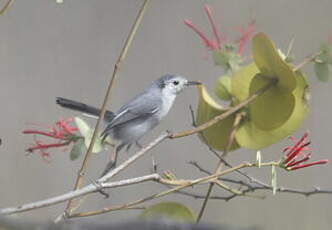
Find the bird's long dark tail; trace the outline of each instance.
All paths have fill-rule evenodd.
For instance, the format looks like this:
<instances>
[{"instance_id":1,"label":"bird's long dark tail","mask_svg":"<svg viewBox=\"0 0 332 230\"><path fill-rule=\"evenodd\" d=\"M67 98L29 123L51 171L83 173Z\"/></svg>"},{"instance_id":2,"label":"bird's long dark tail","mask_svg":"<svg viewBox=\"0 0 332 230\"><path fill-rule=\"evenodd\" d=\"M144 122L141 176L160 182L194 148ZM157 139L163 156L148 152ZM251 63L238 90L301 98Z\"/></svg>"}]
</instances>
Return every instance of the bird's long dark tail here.
<instances>
[{"instance_id":1,"label":"bird's long dark tail","mask_svg":"<svg viewBox=\"0 0 332 230\"><path fill-rule=\"evenodd\" d=\"M83 103L68 99L60 97L57 97L56 102L56 103L62 107L73 110L88 114L98 116L100 115L101 110L97 108ZM106 111L105 115L105 119L109 120L109 121L113 119L114 117L114 113L110 111Z\"/></svg>"}]
</instances>

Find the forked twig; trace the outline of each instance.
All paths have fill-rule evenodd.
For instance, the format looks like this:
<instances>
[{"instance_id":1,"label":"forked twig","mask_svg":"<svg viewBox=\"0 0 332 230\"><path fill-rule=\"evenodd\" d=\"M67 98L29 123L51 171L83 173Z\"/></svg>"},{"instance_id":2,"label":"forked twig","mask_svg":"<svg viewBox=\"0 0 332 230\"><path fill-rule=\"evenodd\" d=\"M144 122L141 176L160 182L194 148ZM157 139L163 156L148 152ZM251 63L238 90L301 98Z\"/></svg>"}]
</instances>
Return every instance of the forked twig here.
<instances>
[{"instance_id":1,"label":"forked twig","mask_svg":"<svg viewBox=\"0 0 332 230\"><path fill-rule=\"evenodd\" d=\"M242 118L242 114L241 113L237 113L234 120L233 125L230 132L229 138L226 145L225 150L220 157L223 159L228 153L230 149L234 142L235 134L236 131L239 125ZM210 184L201 208L197 217L196 222L197 223L199 222L202 217L204 212L207 205L207 203L211 194L215 183L213 182L214 183L210 183ZM215 172L216 173L220 172L221 169L224 162L224 161L225 160L220 160L216 169Z\"/></svg>"}]
</instances>

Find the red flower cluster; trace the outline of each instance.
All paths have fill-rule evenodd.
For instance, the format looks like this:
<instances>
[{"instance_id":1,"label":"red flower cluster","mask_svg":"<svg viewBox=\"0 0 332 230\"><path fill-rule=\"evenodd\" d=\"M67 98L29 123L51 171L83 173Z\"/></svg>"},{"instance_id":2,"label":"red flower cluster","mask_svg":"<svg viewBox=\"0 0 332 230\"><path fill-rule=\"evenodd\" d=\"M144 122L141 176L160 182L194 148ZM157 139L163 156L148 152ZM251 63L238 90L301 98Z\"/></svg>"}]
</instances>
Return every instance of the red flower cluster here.
<instances>
[{"instance_id":1,"label":"red flower cluster","mask_svg":"<svg viewBox=\"0 0 332 230\"><path fill-rule=\"evenodd\" d=\"M198 34L198 35L201 39L206 47L211 50L220 50L222 49L222 45L223 45L228 42L227 41L226 37L221 36L212 15L212 9L207 5L206 4L204 8L208 17L213 33L213 37L212 39L208 39L206 35L196 27L193 24L191 20L184 20L184 23L196 33ZM248 43L254 32L254 27L255 21L251 21L247 26L243 26L236 29L241 33L241 34L240 38L234 42L232 42L238 45L237 53L240 55L242 54L247 43Z\"/></svg>"},{"instance_id":2,"label":"red flower cluster","mask_svg":"<svg viewBox=\"0 0 332 230\"><path fill-rule=\"evenodd\" d=\"M31 153L37 151L38 151L43 158L44 159L48 158L51 155L46 151L50 148L56 148L66 146L70 144L77 136L76 133L78 130L77 128L72 126L70 123L73 122L73 118L68 118L70 119L61 119L54 124L53 126L49 127L47 127L49 131L31 130L24 130L23 133L26 134L34 134L34 145L25 150ZM57 142L55 143L44 143L40 140L37 139L36 135L44 136L52 138L57 140Z\"/></svg>"},{"instance_id":3,"label":"red flower cluster","mask_svg":"<svg viewBox=\"0 0 332 230\"><path fill-rule=\"evenodd\" d=\"M301 139L297 141L294 137L290 137L290 139L294 141L294 145L286 147L283 151L285 153L284 158L281 164L288 170L294 170L302 168L309 167L315 165L325 164L329 161L326 159L304 164L303 163L307 161L311 158L310 148L309 147L310 143L307 139L309 135L307 131L301 138Z\"/></svg>"}]
</instances>

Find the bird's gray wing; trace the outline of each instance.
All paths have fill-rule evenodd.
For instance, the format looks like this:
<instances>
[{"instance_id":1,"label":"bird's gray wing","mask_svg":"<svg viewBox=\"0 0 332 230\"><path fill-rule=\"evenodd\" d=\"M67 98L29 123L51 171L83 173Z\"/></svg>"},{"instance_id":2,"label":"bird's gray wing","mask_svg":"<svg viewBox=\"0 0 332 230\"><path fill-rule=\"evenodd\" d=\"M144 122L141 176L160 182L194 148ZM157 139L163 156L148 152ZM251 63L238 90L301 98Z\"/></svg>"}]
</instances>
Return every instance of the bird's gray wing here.
<instances>
[{"instance_id":1,"label":"bird's gray wing","mask_svg":"<svg viewBox=\"0 0 332 230\"><path fill-rule=\"evenodd\" d=\"M102 135L103 136L108 133L108 131L114 127L122 124L134 119L142 118L147 116L152 115L159 111L159 106L160 108L161 103L160 99L159 99L153 95L147 94L145 93L138 96L131 101L127 104L120 108L120 109L112 120L106 127L103 132Z\"/></svg>"}]
</instances>

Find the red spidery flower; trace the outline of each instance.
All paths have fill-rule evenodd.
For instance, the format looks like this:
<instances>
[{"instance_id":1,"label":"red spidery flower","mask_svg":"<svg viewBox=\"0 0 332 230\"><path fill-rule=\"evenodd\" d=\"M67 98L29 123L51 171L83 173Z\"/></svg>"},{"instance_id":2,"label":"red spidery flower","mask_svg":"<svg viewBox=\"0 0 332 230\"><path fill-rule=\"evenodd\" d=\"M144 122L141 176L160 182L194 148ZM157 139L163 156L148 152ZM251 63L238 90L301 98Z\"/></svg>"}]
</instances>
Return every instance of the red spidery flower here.
<instances>
[{"instance_id":1,"label":"red spidery flower","mask_svg":"<svg viewBox=\"0 0 332 230\"><path fill-rule=\"evenodd\" d=\"M213 34L213 38L212 39L208 39L208 37L200 30L193 24L191 20L184 20L185 25L186 25L194 31L201 39L206 47L211 50L222 50L222 46L228 43L226 37L220 35L220 31L219 31L215 21L213 18L213 15L211 7L209 5L205 5L204 8L209 20ZM253 20L246 26L242 26L237 28L241 35L239 39L238 39L234 42L230 42L238 45L237 52L240 56L243 52L246 45L254 34L254 27L255 21Z\"/></svg>"},{"instance_id":2,"label":"red spidery flower","mask_svg":"<svg viewBox=\"0 0 332 230\"><path fill-rule=\"evenodd\" d=\"M329 163L327 159L316 161L304 164L304 162L308 161L311 157L311 152L309 147L310 143L311 142L307 140L310 133L306 132L305 133L299 140L297 140L293 137L289 137L295 143L291 146L287 146L283 151L285 155L283 160L281 164L283 167L290 171L299 169L316 165L324 164Z\"/></svg>"},{"instance_id":3,"label":"red spidery flower","mask_svg":"<svg viewBox=\"0 0 332 230\"><path fill-rule=\"evenodd\" d=\"M238 48L237 52L240 56L243 53L244 49L250 40L254 33L254 28L255 20L252 20L246 27L244 26L239 27L238 30L241 34L241 36L238 40L237 42L238 44Z\"/></svg>"},{"instance_id":4,"label":"red spidery flower","mask_svg":"<svg viewBox=\"0 0 332 230\"><path fill-rule=\"evenodd\" d=\"M68 119L61 119L55 122L55 124L49 127L47 127L48 131L45 131L30 129L25 130L21 133L26 134L34 134L34 144L30 147L25 150L30 153L38 151L44 160L46 160L51 156L47 150L51 148L57 148L67 146L78 137L75 133L79 130L70 124L73 122L73 118ZM37 138L37 135L42 136L48 137L56 140L56 142L50 143L45 143Z\"/></svg>"}]
</instances>

